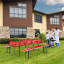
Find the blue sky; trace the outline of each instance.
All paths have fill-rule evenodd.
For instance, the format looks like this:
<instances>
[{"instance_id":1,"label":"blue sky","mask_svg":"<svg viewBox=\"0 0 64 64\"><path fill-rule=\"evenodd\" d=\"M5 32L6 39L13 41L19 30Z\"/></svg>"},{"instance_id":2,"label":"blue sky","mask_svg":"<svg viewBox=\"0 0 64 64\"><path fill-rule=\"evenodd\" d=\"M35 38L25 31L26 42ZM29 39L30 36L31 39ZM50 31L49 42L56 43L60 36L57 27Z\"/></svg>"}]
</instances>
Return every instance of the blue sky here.
<instances>
[{"instance_id":1,"label":"blue sky","mask_svg":"<svg viewBox=\"0 0 64 64\"><path fill-rule=\"evenodd\" d=\"M64 0L38 0L36 4L35 9L36 10L46 13L54 12L62 10L64 10Z\"/></svg>"}]
</instances>

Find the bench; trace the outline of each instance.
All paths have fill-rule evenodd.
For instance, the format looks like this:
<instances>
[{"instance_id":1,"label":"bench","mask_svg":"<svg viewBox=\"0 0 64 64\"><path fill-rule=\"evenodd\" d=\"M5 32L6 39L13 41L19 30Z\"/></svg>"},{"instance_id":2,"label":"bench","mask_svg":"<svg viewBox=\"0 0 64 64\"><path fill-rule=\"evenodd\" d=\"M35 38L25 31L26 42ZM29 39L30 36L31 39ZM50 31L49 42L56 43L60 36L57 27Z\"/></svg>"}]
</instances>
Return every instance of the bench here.
<instances>
[{"instance_id":1,"label":"bench","mask_svg":"<svg viewBox=\"0 0 64 64\"><path fill-rule=\"evenodd\" d=\"M47 46L49 46L49 44L46 44L42 45L31 47L23 49L20 50L25 52L25 59L26 57L26 52L28 52L28 60L29 58L29 50L38 49L39 52L39 48L42 47L43 47L43 54L44 52L44 47L46 47L46 54L47 52Z\"/></svg>"},{"instance_id":2,"label":"bench","mask_svg":"<svg viewBox=\"0 0 64 64\"><path fill-rule=\"evenodd\" d=\"M9 54L10 52L10 47L15 47L13 48L18 47L19 47L19 57L20 55L20 46L25 46L25 49L21 49L21 51L25 51L25 53L28 52L28 60L29 58L29 50L32 50L33 48L33 50L38 48L38 51L40 47L43 47L43 51L44 51L44 47L46 47L46 53L47 51L47 46L50 46L47 44L43 45L39 45L40 42L41 44L41 40L39 39L30 39L32 40L28 40L18 41L10 42L9 45L4 45L4 47L7 47L7 50L9 49ZM33 47L26 48L27 45L33 45ZM34 44L38 44L38 46L34 46ZM26 55L25 54L25 56L26 56ZM7 51L7 52L8 52L8 51Z\"/></svg>"}]
</instances>

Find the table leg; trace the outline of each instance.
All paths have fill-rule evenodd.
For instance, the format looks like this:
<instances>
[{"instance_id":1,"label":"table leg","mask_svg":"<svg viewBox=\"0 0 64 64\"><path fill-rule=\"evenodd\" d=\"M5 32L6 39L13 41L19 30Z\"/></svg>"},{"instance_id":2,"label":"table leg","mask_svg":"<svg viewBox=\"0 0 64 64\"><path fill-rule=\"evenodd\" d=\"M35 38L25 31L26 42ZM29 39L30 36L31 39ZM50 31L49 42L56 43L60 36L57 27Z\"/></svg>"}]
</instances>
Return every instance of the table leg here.
<instances>
[{"instance_id":1,"label":"table leg","mask_svg":"<svg viewBox=\"0 0 64 64\"><path fill-rule=\"evenodd\" d=\"M26 49L26 44L25 47Z\"/></svg>"},{"instance_id":2,"label":"table leg","mask_svg":"<svg viewBox=\"0 0 64 64\"><path fill-rule=\"evenodd\" d=\"M19 57L20 55L20 45L19 47Z\"/></svg>"},{"instance_id":3,"label":"table leg","mask_svg":"<svg viewBox=\"0 0 64 64\"><path fill-rule=\"evenodd\" d=\"M39 52L39 47L38 49ZM39 42L38 45L39 46Z\"/></svg>"},{"instance_id":4,"label":"table leg","mask_svg":"<svg viewBox=\"0 0 64 64\"><path fill-rule=\"evenodd\" d=\"M15 46L14 48L14 55L15 53Z\"/></svg>"},{"instance_id":5,"label":"table leg","mask_svg":"<svg viewBox=\"0 0 64 64\"><path fill-rule=\"evenodd\" d=\"M7 48L7 54L8 52L8 46Z\"/></svg>"},{"instance_id":6,"label":"table leg","mask_svg":"<svg viewBox=\"0 0 64 64\"><path fill-rule=\"evenodd\" d=\"M43 48L43 54L44 52L44 46Z\"/></svg>"},{"instance_id":7,"label":"table leg","mask_svg":"<svg viewBox=\"0 0 64 64\"><path fill-rule=\"evenodd\" d=\"M25 59L26 57L26 50L25 52Z\"/></svg>"},{"instance_id":8,"label":"table leg","mask_svg":"<svg viewBox=\"0 0 64 64\"><path fill-rule=\"evenodd\" d=\"M29 50L28 52L28 60L29 58Z\"/></svg>"},{"instance_id":9,"label":"table leg","mask_svg":"<svg viewBox=\"0 0 64 64\"><path fill-rule=\"evenodd\" d=\"M34 43L33 46L34 48ZM34 52L34 49L33 50Z\"/></svg>"},{"instance_id":10,"label":"table leg","mask_svg":"<svg viewBox=\"0 0 64 64\"><path fill-rule=\"evenodd\" d=\"M9 47L9 55L10 53L10 48L12 47Z\"/></svg>"},{"instance_id":11,"label":"table leg","mask_svg":"<svg viewBox=\"0 0 64 64\"><path fill-rule=\"evenodd\" d=\"M46 47L46 54L47 52L47 45Z\"/></svg>"}]
</instances>

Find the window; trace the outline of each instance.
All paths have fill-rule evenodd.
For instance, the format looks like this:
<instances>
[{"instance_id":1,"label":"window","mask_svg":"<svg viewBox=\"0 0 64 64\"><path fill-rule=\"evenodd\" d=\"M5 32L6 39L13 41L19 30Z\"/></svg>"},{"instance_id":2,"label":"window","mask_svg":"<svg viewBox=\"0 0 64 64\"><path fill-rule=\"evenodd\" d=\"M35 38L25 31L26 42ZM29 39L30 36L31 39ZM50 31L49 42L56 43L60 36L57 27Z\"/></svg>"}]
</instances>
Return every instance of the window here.
<instances>
[{"instance_id":1,"label":"window","mask_svg":"<svg viewBox=\"0 0 64 64\"><path fill-rule=\"evenodd\" d=\"M34 17L35 22L43 23L42 22L42 16L36 14L34 15L35 19Z\"/></svg>"},{"instance_id":2,"label":"window","mask_svg":"<svg viewBox=\"0 0 64 64\"><path fill-rule=\"evenodd\" d=\"M50 24L54 24L59 25L59 15L55 15L55 16L50 18Z\"/></svg>"},{"instance_id":3,"label":"window","mask_svg":"<svg viewBox=\"0 0 64 64\"><path fill-rule=\"evenodd\" d=\"M26 4L18 3L18 6L14 7L15 6L10 7L10 17L22 18L26 18L27 16L27 12L26 14L27 10L26 9L27 5Z\"/></svg>"},{"instance_id":4,"label":"window","mask_svg":"<svg viewBox=\"0 0 64 64\"><path fill-rule=\"evenodd\" d=\"M26 37L26 33L27 29L26 28L22 28L12 27L10 29L10 37L14 37L25 38Z\"/></svg>"},{"instance_id":5,"label":"window","mask_svg":"<svg viewBox=\"0 0 64 64\"><path fill-rule=\"evenodd\" d=\"M63 22L63 28L64 26L64 20Z\"/></svg>"},{"instance_id":6,"label":"window","mask_svg":"<svg viewBox=\"0 0 64 64\"><path fill-rule=\"evenodd\" d=\"M64 14L62 17L63 21L64 19Z\"/></svg>"}]
</instances>

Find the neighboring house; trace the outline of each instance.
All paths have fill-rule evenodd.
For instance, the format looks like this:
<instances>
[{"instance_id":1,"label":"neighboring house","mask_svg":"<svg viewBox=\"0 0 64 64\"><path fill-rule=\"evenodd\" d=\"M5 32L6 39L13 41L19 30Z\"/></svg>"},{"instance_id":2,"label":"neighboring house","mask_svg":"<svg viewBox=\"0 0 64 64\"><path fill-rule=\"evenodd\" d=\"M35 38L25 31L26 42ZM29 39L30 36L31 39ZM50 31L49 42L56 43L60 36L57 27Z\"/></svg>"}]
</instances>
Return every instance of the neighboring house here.
<instances>
[{"instance_id":1,"label":"neighboring house","mask_svg":"<svg viewBox=\"0 0 64 64\"><path fill-rule=\"evenodd\" d=\"M63 34L60 36L63 37L64 35L64 11L57 11L59 12L48 13L47 16L47 30L51 30L53 28L58 28L63 31Z\"/></svg>"},{"instance_id":2,"label":"neighboring house","mask_svg":"<svg viewBox=\"0 0 64 64\"><path fill-rule=\"evenodd\" d=\"M27 38L35 38L36 33L44 33L48 30L51 30L53 28L58 28L64 31L64 20L63 11L52 13L48 14L34 10L35 5L37 1L38 0L0 0L0 38L8 38L12 37Z\"/></svg>"},{"instance_id":3,"label":"neighboring house","mask_svg":"<svg viewBox=\"0 0 64 64\"><path fill-rule=\"evenodd\" d=\"M62 30L63 30L63 13L64 11L58 11L60 12L48 13L47 18L47 30L51 30L53 28L58 28Z\"/></svg>"}]
</instances>

